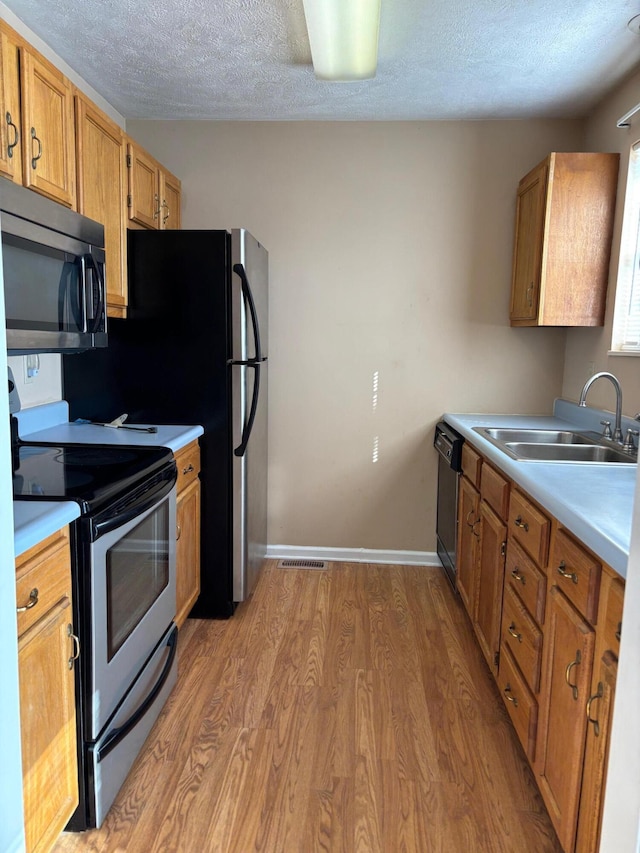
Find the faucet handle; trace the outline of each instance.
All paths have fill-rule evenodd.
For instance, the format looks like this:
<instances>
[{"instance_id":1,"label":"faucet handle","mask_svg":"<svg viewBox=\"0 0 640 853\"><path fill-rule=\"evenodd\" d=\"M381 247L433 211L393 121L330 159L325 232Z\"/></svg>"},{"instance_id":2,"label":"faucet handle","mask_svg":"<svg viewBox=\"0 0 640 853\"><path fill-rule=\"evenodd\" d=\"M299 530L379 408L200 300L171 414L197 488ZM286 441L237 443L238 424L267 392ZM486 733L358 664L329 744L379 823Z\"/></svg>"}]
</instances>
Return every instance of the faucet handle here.
<instances>
[{"instance_id":1,"label":"faucet handle","mask_svg":"<svg viewBox=\"0 0 640 853\"><path fill-rule=\"evenodd\" d=\"M626 437L623 446L623 450L629 452L636 450L636 446L634 440L634 436L640 436L640 431L638 430L627 429Z\"/></svg>"},{"instance_id":2,"label":"faucet handle","mask_svg":"<svg viewBox=\"0 0 640 853\"><path fill-rule=\"evenodd\" d=\"M603 419L600 423L604 428L602 433L602 437L606 439L612 439L611 422Z\"/></svg>"}]
</instances>

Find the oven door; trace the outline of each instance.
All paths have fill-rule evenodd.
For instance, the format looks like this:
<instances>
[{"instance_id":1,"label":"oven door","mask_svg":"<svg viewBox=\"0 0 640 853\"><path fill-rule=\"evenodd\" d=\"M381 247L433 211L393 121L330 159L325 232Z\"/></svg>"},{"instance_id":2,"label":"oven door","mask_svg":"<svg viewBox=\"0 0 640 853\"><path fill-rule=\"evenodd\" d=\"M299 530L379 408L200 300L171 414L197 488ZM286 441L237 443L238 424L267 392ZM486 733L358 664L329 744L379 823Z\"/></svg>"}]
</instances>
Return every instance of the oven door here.
<instances>
[{"instance_id":1,"label":"oven door","mask_svg":"<svg viewBox=\"0 0 640 853\"><path fill-rule=\"evenodd\" d=\"M175 616L176 610L176 488L170 481L155 487L160 496L141 495L139 501L145 508L138 512L135 500L123 515L134 516L120 524L116 519L93 525L95 538L90 547L90 644L89 671L86 675L86 710L85 737L89 740L97 739L104 726L139 674Z\"/></svg>"}]
</instances>

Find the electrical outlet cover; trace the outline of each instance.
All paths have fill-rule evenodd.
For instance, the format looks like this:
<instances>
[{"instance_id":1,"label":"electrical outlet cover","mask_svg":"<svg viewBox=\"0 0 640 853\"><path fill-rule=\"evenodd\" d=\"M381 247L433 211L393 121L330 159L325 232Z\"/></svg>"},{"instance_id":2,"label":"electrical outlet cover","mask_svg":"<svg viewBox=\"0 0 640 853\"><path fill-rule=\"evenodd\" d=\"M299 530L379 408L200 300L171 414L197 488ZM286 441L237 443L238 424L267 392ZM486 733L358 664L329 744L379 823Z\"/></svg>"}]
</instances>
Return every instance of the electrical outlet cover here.
<instances>
[{"instance_id":1,"label":"electrical outlet cover","mask_svg":"<svg viewBox=\"0 0 640 853\"><path fill-rule=\"evenodd\" d=\"M12 414L20 411L21 407L20 400L11 368L9 366L8 371L8 380L9 402L10 413Z\"/></svg>"}]
</instances>

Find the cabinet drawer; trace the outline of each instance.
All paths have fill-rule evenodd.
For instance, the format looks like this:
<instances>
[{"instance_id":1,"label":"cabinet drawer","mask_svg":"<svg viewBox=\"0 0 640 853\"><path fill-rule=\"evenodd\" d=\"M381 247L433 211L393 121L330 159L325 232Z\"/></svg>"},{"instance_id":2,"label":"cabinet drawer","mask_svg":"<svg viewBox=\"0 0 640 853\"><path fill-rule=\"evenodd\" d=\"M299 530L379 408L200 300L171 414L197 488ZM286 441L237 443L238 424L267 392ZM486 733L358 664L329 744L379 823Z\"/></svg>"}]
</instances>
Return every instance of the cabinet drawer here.
<instances>
[{"instance_id":1,"label":"cabinet drawer","mask_svg":"<svg viewBox=\"0 0 640 853\"><path fill-rule=\"evenodd\" d=\"M509 482L499 473L488 464L484 462L481 469L481 493L482 499L488 503L502 520L507 519L509 495Z\"/></svg>"},{"instance_id":2,"label":"cabinet drawer","mask_svg":"<svg viewBox=\"0 0 640 853\"><path fill-rule=\"evenodd\" d=\"M590 553L585 550L563 530L558 529L554 542L553 555L550 568L551 579L563 592L581 614L592 624L596 624L601 571L601 565Z\"/></svg>"},{"instance_id":3,"label":"cabinet drawer","mask_svg":"<svg viewBox=\"0 0 640 853\"><path fill-rule=\"evenodd\" d=\"M529 613L538 624L542 625L544 621L546 594L546 577L518 544L511 538L508 543L507 550L505 576L507 586L512 588L524 604Z\"/></svg>"},{"instance_id":4,"label":"cabinet drawer","mask_svg":"<svg viewBox=\"0 0 640 853\"><path fill-rule=\"evenodd\" d=\"M62 547L54 550L43 559L24 564L17 572L16 587L18 637L21 636L56 604L65 597L70 597L71 580L70 573L70 556L68 547Z\"/></svg>"},{"instance_id":5,"label":"cabinet drawer","mask_svg":"<svg viewBox=\"0 0 640 853\"><path fill-rule=\"evenodd\" d=\"M540 677L542 642L542 633L527 611L523 604L511 587L507 586L505 590L502 620L501 652L505 646L509 648L527 684L534 694L539 691Z\"/></svg>"},{"instance_id":6,"label":"cabinet drawer","mask_svg":"<svg viewBox=\"0 0 640 853\"><path fill-rule=\"evenodd\" d=\"M604 643L603 650L611 650L617 658L619 654L620 635L622 624L622 617L624 597L624 583L620 578L615 578L610 581L609 586L604 620L603 633Z\"/></svg>"},{"instance_id":7,"label":"cabinet drawer","mask_svg":"<svg viewBox=\"0 0 640 853\"><path fill-rule=\"evenodd\" d=\"M527 687L514 662L508 648L504 647L500 656L499 685L508 712L517 734L524 749L531 762L535 760L535 750L538 710L537 702Z\"/></svg>"},{"instance_id":8,"label":"cabinet drawer","mask_svg":"<svg viewBox=\"0 0 640 853\"><path fill-rule=\"evenodd\" d=\"M200 450L198 442L196 440L175 454L177 469L177 491L178 493L197 478L200 471Z\"/></svg>"},{"instance_id":9,"label":"cabinet drawer","mask_svg":"<svg viewBox=\"0 0 640 853\"><path fill-rule=\"evenodd\" d=\"M471 481L476 488L480 489L480 478L481 474L482 458L469 444L465 442L462 447L462 471L467 478Z\"/></svg>"},{"instance_id":10,"label":"cabinet drawer","mask_svg":"<svg viewBox=\"0 0 640 853\"><path fill-rule=\"evenodd\" d=\"M509 516L509 529L511 536L517 540L540 567L546 567L549 550L550 529L551 525L549 518L533 505L525 495L513 489L510 497Z\"/></svg>"}]
</instances>

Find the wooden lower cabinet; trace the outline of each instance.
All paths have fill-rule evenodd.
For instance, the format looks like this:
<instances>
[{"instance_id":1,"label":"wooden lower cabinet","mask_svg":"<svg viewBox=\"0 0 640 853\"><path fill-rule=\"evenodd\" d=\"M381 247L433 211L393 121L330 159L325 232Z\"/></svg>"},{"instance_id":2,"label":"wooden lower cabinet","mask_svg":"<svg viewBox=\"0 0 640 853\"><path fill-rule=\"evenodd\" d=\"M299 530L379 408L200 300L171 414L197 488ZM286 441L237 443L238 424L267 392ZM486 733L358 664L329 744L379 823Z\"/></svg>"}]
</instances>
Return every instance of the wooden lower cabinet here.
<instances>
[{"instance_id":1,"label":"wooden lower cabinet","mask_svg":"<svg viewBox=\"0 0 640 853\"><path fill-rule=\"evenodd\" d=\"M478 578L477 585L477 601L473 623L478 641L491 670L497 677L498 670L503 590L507 526L483 499L480 504L480 528L479 555L477 563Z\"/></svg>"},{"instance_id":2,"label":"wooden lower cabinet","mask_svg":"<svg viewBox=\"0 0 640 853\"><path fill-rule=\"evenodd\" d=\"M477 591L477 572L476 568L479 533L478 529L480 520L479 511L480 496L478 491L466 477L460 477L458 516L458 531L456 581L456 586L465 607L472 621L474 617Z\"/></svg>"},{"instance_id":3,"label":"wooden lower cabinet","mask_svg":"<svg viewBox=\"0 0 640 853\"><path fill-rule=\"evenodd\" d=\"M194 441L175 455L178 469L177 500L176 562L177 566L176 593L176 625L182 626L200 593L200 534L201 518L200 514L201 490L198 474L200 470L200 453L198 442Z\"/></svg>"},{"instance_id":4,"label":"wooden lower cabinet","mask_svg":"<svg viewBox=\"0 0 640 853\"><path fill-rule=\"evenodd\" d=\"M72 626L70 554L66 529L18 558L16 565L18 617L18 650L23 786L26 850L40 853L50 850L78 804L74 663L80 651Z\"/></svg>"},{"instance_id":5,"label":"wooden lower cabinet","mask_svg":"<svg viewBox=\"0 0 640 853\"><path fill-rule=\"evenodd\" d=\"M544 638L545 647L544 668L537 750L540 788L558 837L565 851L573 851L575 842L582 775L587 722L585 710L590 690L595 638L594 630L556 585L552 585L549 590Z\"/></svg>"},{"instance_id":6,"label":"wooden lower cabinet","mask_svg":"<svg viewBox=\"0 0 640 853\"><path fill-rule=\"evenodd\" d=\"M472 621L478 643L495 678L515 730L530 763L564 853L596 853L599 847L624 600L624 581L525 493L473 450L460 483L458 510L457 588Z\"/></svg>"}]
</instances>

